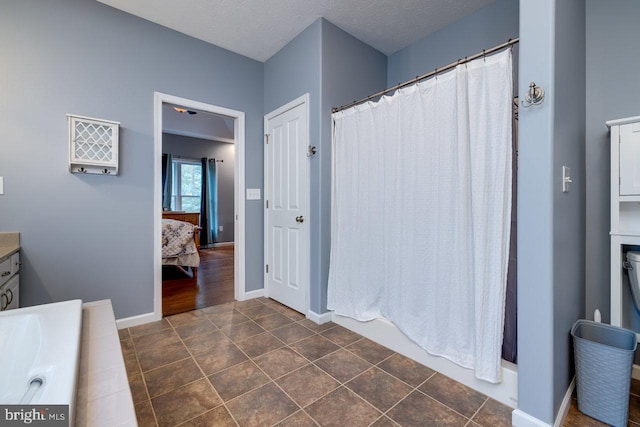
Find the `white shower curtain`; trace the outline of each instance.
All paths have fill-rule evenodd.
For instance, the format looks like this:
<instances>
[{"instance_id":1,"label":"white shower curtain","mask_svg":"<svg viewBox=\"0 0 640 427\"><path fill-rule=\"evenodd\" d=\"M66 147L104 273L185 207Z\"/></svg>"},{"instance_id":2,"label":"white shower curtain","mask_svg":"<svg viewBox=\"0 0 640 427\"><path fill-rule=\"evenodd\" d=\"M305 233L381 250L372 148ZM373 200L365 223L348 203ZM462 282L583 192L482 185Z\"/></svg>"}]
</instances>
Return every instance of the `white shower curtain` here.
<instances>
[{"instance_id":1,"label":"white shower curtain","mask_svg":"<svg viewBox=\"0 0 640 427\"><path fill-rule=\"evenodd\" d=\"M501 381L501 349L509 246L511 195L511 133L512 77L511 50L457 66L454 70L398 91L393 95L334 114L332 237L327 307L338 314L365 321L383 317L391 321L412 340L431 354L443 356L460 365L474 369L477 378L496 383Z\"/></svg>"}]
</instances>

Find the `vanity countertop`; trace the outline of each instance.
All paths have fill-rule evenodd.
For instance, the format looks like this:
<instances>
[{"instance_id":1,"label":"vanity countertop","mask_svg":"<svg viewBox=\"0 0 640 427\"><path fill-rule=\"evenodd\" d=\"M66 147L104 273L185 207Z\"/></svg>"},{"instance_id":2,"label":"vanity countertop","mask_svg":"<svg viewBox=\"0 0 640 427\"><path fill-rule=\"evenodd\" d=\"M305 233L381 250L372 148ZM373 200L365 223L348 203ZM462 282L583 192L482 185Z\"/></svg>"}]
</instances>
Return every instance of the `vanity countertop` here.
<instances>
[{"instance_id":1,"label":"vanity countertop","mask_svg":"<svg viewBox=\"0 0 640 427\"><path fill-rule=\"evenodd\" d=\"M20 250L20 241L18 232L0 232L0 260L12 255Z\"/></svg>"}]
</instances>

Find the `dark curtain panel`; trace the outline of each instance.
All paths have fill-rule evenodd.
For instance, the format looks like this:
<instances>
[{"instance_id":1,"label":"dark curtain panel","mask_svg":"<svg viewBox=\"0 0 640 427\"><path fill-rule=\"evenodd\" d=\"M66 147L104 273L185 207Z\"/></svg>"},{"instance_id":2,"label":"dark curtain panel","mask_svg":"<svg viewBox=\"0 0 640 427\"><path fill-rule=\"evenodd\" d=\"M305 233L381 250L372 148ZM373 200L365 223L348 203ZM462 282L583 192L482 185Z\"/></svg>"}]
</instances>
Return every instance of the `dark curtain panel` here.
<instances>
[{"instance_id":1,"label":"dark curtain panel","mask_svg":"<svg viewBox=\"0 0 640 427\"><path fill-rule=\"evenodd\" d=\"M517 165L517 151L518 147L517 140L518 125L517 118L514 118L513 132L512 191L511 231L509 261L507 283L505 309L505 315L503 335L502 358L513 363L517 363ZM514 108L516 108L515 117L517 117L517 101Z\"/></svg>"},{"instance_id":2,"label":"dark curtain panel","mask_svg":"<svg viewBox=\"0 0 640 427\"><path fill-rule=\"evenodd\" d=\"M209 169L207 174L209 195L209 219L211 238L212 243L218 242L218 206L217 183L217 161L214 159L209 159L208 166Z\"/></svg>"},{"instance_id":3,"label":"dark curtain panel","mask_svg":"<svg viewBox=\"0 0 640 427\"><path fill-rule=\"evenodd\" d=\"M201 200L200 219L200 225L202 229L200 233L200 243L202 247L206 247L212 243L211 238L209 219L209 208L210 210L208 182L209 184L208 173L209 158L201 158L202 170Z\"/></svg>"},{"instance_id":4,"label":"dark curtain panel","mask_svg":"<svg viewBox=\"0 0 640 427\"><path fill-rule=\"evenodd\" d=\"M215 159L201 158L202 170L202 187L201 200L200 223L202 227L200 241L202 247L213 245L217 240L217 200L216 163Z\"/></svg>"},{"instance_id":5,"label":"dark curtain panel","mask_svg":"<svg viewBox=\"0 0 640 427\"><path fill-rule=\"evenodd\" d=\"M172 162L173 158L172 154L163 153L162 158L162 187L163 191L162 200L162 204L163 210L171 210L172 188L173 181L172 174L173 169L172 166Z\"/></svg>"}]
</instances>

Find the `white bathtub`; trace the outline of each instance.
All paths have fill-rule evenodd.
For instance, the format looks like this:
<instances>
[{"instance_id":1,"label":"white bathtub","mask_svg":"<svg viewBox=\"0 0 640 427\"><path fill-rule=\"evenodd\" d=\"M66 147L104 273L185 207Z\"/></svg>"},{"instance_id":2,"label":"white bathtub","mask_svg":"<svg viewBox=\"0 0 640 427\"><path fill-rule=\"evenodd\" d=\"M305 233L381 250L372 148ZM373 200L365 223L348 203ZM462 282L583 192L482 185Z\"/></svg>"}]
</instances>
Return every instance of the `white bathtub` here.
<instances>
[{"instance_id":1,"label":"white bathtub","mask_svg":"<svg viewBox=\"0 0 640 427\"><path fill-rule=\"evenodd\" d=\"M62 302L42 305L0 312L0 353L2 357L2 375L0 375L0 404L70 404L70 414L73 418L80 347L82 304L81 299ZM42 383L39 387L37 381L33 382L38 377ZM32 383L31 392L27 394Z\"/></svg>"}]
</instances>

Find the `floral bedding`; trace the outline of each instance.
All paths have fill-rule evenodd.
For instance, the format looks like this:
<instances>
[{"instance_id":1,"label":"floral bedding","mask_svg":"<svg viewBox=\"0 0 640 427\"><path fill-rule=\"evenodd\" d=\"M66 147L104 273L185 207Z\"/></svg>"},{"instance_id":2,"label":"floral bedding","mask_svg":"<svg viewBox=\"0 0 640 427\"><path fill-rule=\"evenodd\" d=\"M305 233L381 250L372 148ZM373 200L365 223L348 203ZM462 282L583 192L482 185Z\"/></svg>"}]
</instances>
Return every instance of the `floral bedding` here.
<instances>
[{"instance_id":1,"label":"floral bedding","mask_svg":"<svg viewBox=\"0 0 640 427\"><path fill-rule=\"evenodd\" d=\"M197 253L197 250L194 239L194 234L195 226L191 223L170 219L162 219L162 258L172 258Z\"/></svg>"}]
</instances>

